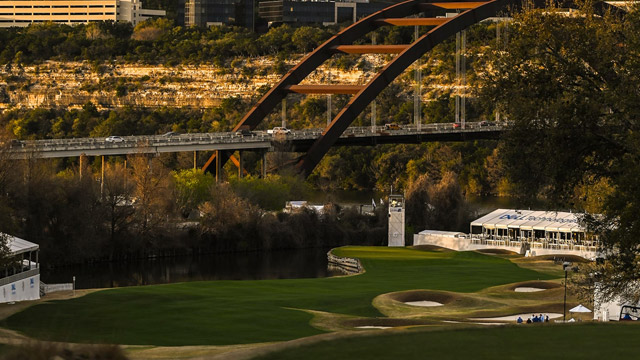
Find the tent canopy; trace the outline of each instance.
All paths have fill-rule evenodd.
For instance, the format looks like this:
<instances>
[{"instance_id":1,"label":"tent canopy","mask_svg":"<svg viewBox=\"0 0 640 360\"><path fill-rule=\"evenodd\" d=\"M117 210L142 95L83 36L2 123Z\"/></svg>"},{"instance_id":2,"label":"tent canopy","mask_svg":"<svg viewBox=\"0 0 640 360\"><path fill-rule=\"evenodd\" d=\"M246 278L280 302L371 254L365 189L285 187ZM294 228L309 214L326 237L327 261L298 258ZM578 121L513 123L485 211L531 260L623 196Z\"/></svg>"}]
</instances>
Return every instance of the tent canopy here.
<instances>
[{"instance_id":1,"label":"tent canopy","mask_svg":"<svg viewBox=\"0 0 640 360\"><path fill-rule=\"evenodd\" d=\"M569 312L576 313L589 313L592 311L581 304L569 310Z\"/></svg>"},{"instance_id":2,"label":"tent canopy","mask_svg":"<svg viewBox=\"0 0 640 360\"><path fill-rule=\"evenodd\" d=\"M8 234L0 233L8 238L8 243L11 253L15 255L26 252L38 250L40 245L25 240Z\"/></svg>"},{"instance_id":3,"label":"tent canopy","mask_svg":"<svg viewBox=\"0 0 640 360\"><path fill-rule=\"evenodd\" d=\"M488 229L499 228L505 229L536 230L551 232L563 232L567 233L574 232L585 232L584 228L580 225L578 217L575 213L567 212L545 211L538 211L510 209L498 209L472 222L470 226L480 226Z\"/></svg>"}]
</instances>

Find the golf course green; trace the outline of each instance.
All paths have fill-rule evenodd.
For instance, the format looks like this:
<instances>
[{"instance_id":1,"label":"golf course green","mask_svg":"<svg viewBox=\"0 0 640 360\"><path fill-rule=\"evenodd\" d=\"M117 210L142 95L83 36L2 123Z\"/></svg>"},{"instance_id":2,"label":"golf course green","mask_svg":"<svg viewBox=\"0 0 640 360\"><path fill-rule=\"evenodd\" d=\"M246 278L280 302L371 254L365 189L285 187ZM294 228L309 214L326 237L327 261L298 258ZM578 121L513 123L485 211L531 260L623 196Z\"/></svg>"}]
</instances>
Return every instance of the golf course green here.
<instances>
[{"instance_id":1,"label":"golf course green","mask_svg":"<svg viewBox=\"0 0 640 360\"><path fill-rule=\"evenodd\" d=\"M212 281L107 289L75 299L45 302L31 307L2 321L1 326L15 330L36 339L75 342L176 346L183 345L218 345L241 344L290 340L324 332L310 325L313 315L303 310L311 310L362 317L379 317L383 315L371 304L375 297L386 293L415 289L444 290L463 293L473 293L492 286L530 280L548 280L554 276L521 267L505 258L471 252L441 252L399 248L373 247L346 247L333 250L335 255L360 258L366 272L360 275L329 278L249 281Z\"/></svg>"}]
</instances>

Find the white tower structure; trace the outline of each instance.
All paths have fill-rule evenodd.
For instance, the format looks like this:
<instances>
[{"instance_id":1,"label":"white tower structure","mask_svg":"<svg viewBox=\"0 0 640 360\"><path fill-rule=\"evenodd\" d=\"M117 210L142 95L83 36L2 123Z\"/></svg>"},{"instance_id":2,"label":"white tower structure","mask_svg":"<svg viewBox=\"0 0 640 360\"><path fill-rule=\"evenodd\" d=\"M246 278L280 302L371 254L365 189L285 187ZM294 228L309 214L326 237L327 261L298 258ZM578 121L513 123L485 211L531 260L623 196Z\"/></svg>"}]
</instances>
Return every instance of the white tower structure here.
<instances>
[{"instance_id":1,"label":"white tower structure","mask_svg":"<svg viewBox=\"0 0 640 360\"><path fill-rule=\"evenodd\" d=\"M389 195L389 205L388 244L389 247L403 247L405 244L405 212L404 199L403 195Z\"/></svg>"}]
</instances>

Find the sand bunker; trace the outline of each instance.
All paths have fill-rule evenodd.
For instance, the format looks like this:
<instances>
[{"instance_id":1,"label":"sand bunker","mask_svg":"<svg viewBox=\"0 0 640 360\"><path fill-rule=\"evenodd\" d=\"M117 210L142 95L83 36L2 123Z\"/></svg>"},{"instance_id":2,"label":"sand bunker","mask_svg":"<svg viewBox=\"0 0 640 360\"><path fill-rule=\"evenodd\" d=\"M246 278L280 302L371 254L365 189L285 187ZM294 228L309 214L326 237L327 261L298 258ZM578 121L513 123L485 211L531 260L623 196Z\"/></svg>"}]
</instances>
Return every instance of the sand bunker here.
<instances>
[{"instance_id":1,"label":"sand bunker","mask_svg":"<svg viewBox=\"0 0 640 360\"><path fill-rule=\"evenodd\" d=\"M530 313L517 314L507 316L488 318L473 318L470 320L489 321L516 321L519 316L525 321L534 314L537 316L541 314L540 312L534 312ZM550 320L564 316L562 314L554 313L546 313L542 312L543 316L548 316Z\"/></svg>"},{"instance_id":2,"label":"sand bunker","mask_svg":"<svg viewBox=\"0 0 640 360\"><path fill-rule=\"evenodd\" d=\"M421 301L412 301L404 302L404 304L411 305L411 306L428 307L432 307L443 306L443 304L438 302L432 301L423 300Z\"/></svg>"},{"instance_id":3,"label":"sand bunker","mask_svg":"<svg viewBox=\"0 0 640 360\"><path fill-rule=\"evenodd\" d=\"M494 323L473 322L462 322L458 321L444 320L443 322L447 323L458 324L470 324L479 325L494 326L499 325L497 326L505 325L507 324L498 323L492 322Z\"/></svg>"},{"instance_id":4,"label":"sand bunker","mask_svg":"<svg viewBox=\"0 0 640 360\"><path fill-rule=\"evenodd\" d=\"M514 291L523 292L528 292L548 290L561 288L562 286L561 284L548 281L524 281L526 282L521 282L508 285L505 289ZM538 289L536 290L529 290L531 289Z\"/></svg>"},{"instance_id":5,"label":"sand bunker","mask_svg":"<svg viewBox=\"0 0 640 360\"><path fill-rule=\"evenodd\" d=\"M393 300L398 302L413 306L428 307L440 306L448 304L460 299L460 295L443 291L421 290L411 290L400 292L392 293L385 295Z\"/></svg>"},{"instance_id":6,"label":"sand bunker","mask_svg":"<svg viewBox=\"0 0 640 360\"><path fill-rule=\"evenodd\" d=\"M384 326L358 326L355 328L362 329L388 329L392 327Z\"/></svg>"},{"instance_id":7,"label":"sand bunker","mask_svg":"<svg viewBox=\"0 0 640 360\"><path fill-rule=\"evenodd\" d=\"M513 290L516 292L535 292L547 290L545 289L533 287L518 287Z\"/></svg>"}]
</instances>

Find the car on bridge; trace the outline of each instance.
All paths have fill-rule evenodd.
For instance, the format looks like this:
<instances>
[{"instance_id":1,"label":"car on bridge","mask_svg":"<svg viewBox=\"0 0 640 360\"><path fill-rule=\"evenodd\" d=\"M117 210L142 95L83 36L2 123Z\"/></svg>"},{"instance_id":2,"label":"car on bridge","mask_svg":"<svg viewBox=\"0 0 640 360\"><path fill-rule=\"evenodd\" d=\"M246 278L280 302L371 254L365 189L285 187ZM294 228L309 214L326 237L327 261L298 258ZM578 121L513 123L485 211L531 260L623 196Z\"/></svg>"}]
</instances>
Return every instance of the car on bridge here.
<instances>
[{"instance_id":1,"label":"car on bridge","mask_svg":"<svg viewBox=\"0 0 640 360\"><path fill-rule=\"evenodd\" d=\"M401 128L401 126L399 124L395 123L388 123L384 125L384 130L400 130Z\"/></svg>"},{"instance_id":2,"label":"car on bridge","mask_svg":"<svg viewBox=\"0 0 640 360\"><path fill-rule=\"evenodd\" d=\"M20 148L25 147L25 142L17 139L11 139L9 143L11 148Z\"/></svg>"},{"instance_id":3,"label":"car on bridge","mask_svg":"<svg viewBox=\"0 0 640 360\"><path fill-rule=\"evenodd\" d=\"M462 128L461 127L461 123L456 122L452 124L453 128L456 129Z\"/></svg>"},{"instance_id":4,"label":"car on bridge","mask_svg":"<svg viewBox=\"0 0 640 360\"><path fill-rule=\"evenodd\" d=\"M237 131L236 130L236 135L241 136L252 136L256 134L252 131L248 129L241 129Z\"/></svg>"},{"instance_id":5,"label":"car on bridge","mask_svg":"<svg viewBox=\"0 0 640 360\"><path fill-rule=\"evenodd\" d=\"M497 125L493 122L486 121L482 121L478 124L482 127L489 126L494 126Z\"/></svg>"},{"instance_id":6,"label":"car on bridge","mask_svg":"<svg viewBox=\"0 0 640 360\"><path fill-rule=\"evenodd\" d=\"M272 129L267 131L268 134L277 135L284 135L291 134L291 130L288 129L284 127L275 127Z\"/></svg>"},{"instance_id":7,"label":"car on bridge","mask_svg":"<svg viewBox=\"0 0 640 360\"><path fill-rule=\"evenodd\" d=\"M110 137L105 138L105 142L112 143L119 143L124 142L124 139L122 137L118 136L108 136Z\"/></svg>"}]
</instances>

